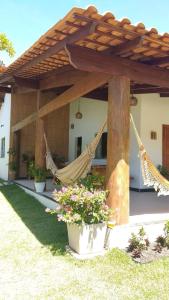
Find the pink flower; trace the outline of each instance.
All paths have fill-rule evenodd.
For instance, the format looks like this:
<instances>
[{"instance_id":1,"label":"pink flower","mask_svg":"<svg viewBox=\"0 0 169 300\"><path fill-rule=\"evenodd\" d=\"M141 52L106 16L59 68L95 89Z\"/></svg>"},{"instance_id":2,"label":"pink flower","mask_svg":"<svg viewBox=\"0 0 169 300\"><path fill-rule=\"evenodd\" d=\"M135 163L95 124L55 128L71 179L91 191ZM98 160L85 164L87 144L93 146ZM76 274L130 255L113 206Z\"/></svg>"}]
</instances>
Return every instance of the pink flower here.
<instances>
[{"instance_id":1,"label":"pink flower","mask_svg":"<svg viewBox=\"0 0 169 300\"><path fill-rule=\"evenodd\" d=\"M70 199L74 201L78 200L77 199L77 195L71 195Z\"/></svg>"},{"instance_id":2,"label":"pink flower","mask_svg":"<svg viewBox=\"0 0 169 300\"><path fill-rule=\"evenodd\" d=\"M66 187L62 187L61 191L64 193L67 192L67 188Z\"/></svg>"}]
</instances>

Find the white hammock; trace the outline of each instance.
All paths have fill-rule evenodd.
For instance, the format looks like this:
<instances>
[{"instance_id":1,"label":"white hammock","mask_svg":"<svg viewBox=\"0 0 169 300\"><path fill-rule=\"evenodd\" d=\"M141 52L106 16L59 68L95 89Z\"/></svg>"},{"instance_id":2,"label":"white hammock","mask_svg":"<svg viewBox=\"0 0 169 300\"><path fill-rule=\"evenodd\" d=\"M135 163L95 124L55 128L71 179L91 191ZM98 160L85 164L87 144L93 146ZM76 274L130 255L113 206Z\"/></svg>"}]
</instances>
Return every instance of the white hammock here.
<instances>
[{"instance_id":1,"label":"white hammock","mask_svg":"<svg viewBox=\"0 0 169 300\"><path fill-rule=\"evenodd\" d=\"M51 170L52 173L54 177L58 178L63 184L67 185L72 184L81 178L84 178L90 170L91 168L92 159L95 157L95 153L96 149L101 137L104 130L107 122L105 122L103 126L100 129L96 136L81 154L81 155L64 168L60 169L58 169L54 162L47 142L46 135L44 135L44 137L46 145L46 166L47 170Z\"/></svg>"},{"instance_id":2,"label":"white hammock","mask_svg":"<svg viewBox=\"0 0 169 300\"><path fill-rule=\"evenodd\" d=\"M131 122L135 133L139 148L139 157L140 155L142 173L144 185L148 186L149 187L154 187L155 191L159 192L158 193L158 196L163 195L169 195L169 181L163 177L154 165L150 158L149 157L140 138L133 119L132 115L130 115Z\"/></svg>"}]
</instances>

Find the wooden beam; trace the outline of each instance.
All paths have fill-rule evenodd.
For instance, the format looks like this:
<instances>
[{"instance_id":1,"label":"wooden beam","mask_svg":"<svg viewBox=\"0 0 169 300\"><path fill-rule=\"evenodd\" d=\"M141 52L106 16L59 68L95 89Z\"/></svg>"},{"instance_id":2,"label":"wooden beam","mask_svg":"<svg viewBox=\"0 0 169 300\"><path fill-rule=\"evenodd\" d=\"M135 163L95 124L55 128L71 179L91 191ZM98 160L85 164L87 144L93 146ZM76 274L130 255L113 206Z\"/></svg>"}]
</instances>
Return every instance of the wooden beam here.
<instances>
[{"instance_id":1,"label":"wooden beam","mask_svg":"<svg viewBox=\"0 0 169 300\"><path fill-rule=\"evenodd\" d=\"M36 56L36 57L21 66L16 70L14 70L11 74L4 77L4 74L2 78L0 76L0 83L5 82L5 81L10 79L12 77L11 76L20 74L23 70L28 69L36 65L42 61L55 54L62 50L66 45L67 44L71 44L83 39L87 36L93 33L94 33L97 23L97 21L92 21L87 24L80 29L68 36L58 42L53 46L49 48L41 54Z\"/></svg>"},{"instance_id":2,"label":"wooden beam","mask_svg":"<svg viewBox=\"0 0 169 300\"><path fill-rule=\"evenodd\" d=\"M17 86L22 87L33 89L35 89L35 90L39 88L39 82L37 80L27 79L20 77L14 76L14 79Z\"/></svg>"},{"instance_id":3,"label":"wooden beam","mask_svg":"<svg viewBox=\"0 0 169 300\"><path fill-rule=\"evenodd\" d=\"M82 47L73 45L66 46L66 50L69 56L70 62L75 68L85 71L92 72L100 72L114 76L122 76L120 75L126 76L135 82L144 83L155 85L163 87L169 87L169 70L162 70L152 66L146 65L142 63L135 62L131 60L119 57L112 57L111 55L107 55L97 51Z\"/></svg>"},{"instance_id":4,"label":"wooden beam","mask_svg":"<svg viewBox=\"0 0 169 300\"><path fill-rule=\"evenodd\" d=\"M152 59L146 62L148 64L152 65L156 65L161 66L169 64L169 56L165 56L167 57L160 57Z\"/></svg>"},{"instance_id":5,"label":"wooden beam","mask_svg":"<svg viewBox=\"0 0 169 300\"><path fill-rule=\"evenodd\" d=\"M145 87L141 88L142 87L138 88L131 88L131 93L134 94L145 94L160 93L166 93L168 92L169 94L169 89L165 88L155 87L151 87L143 88Z\"/></svg>"},{"instance_id":6,"label":"wooden beam","mask_svg":"<svg viewBox=\"0 0 169 300\"><path fill-rule=\"evenodd\" d=\"M40 118L44 117L44 116L53 111L77 99L77 98L82 96L101 85L107 82L110 77L110 75L104 74L100 74L90 73L80 80L76 82L76 84L67 90L59 96L58 96L45 105L41 108L39 109L39 113L35 112L13 126L12 127L12 132L19 130L28 125L37 119L38 113Z\"/></svg>"},{"instance_id":7,"label":"wooden beam","mask_svg":"<svg viewBox=\"0 0 169 300\"><path fill-rule=\"evenodd\" d=\"M120 44L121 45L113 46L104 51L105 55L106 54L121 55L132 50L137 47L141 46L143 42L144 38L144 36L140 36L135 38L134 39Z\"/></svg>"},{"instance_id":8,"label":"wooden beam","mask_svg":"<svg viewBox=\"0 0 169 300\"><path fill-rule=\"evenodd\" d=\"M168 93L160 93L160 97L164 98L167 97L168 99L169 95L169 91Z\"/></svg>"},{"instance_id":9,"label":"wooden beam","mask_svg":"<svg viewBox=\"0 0 169 300\"><path fill-rule=\"evenodd\" d=\"M130 106L130 83L128 78L122 77L116 77L118 76L112 78L109 82L108 91L108 131L107 154L107 170L106 174L107 182L107 190L109 191L109 195L107 201L108 206L116 210L116 220L118 224L123 224L128 223L129 213L129 132L130 120L129 116Z\"/></svg>"},{"instance_id":10,"label":"wooden beam","mask_svg":"<svg viewBox=\"0 0 169 300\"><path fill-rule=\"evenodd\" d=\"M19 122L13 126L12 127L12 132L18 131L19 130L33 122L37 119L37 112L35 112L33 113L24 119Z\"/></svg>"},{"instance_id":11,"label":"wooden beam","mask_svg":"<svg viewBox=\"0 0 169 300\"><path fill-rule=\"evenodd\" d=\"M82 79L86 76L87 72L82 71L73 69L70 70L59 74L56 74L50 77L40 80L39 85L40 90L46 90L51 88L58 87L67 86L75 84L78 80Z\"/></svg>"},{"instance_id":12,"label":"wooden beam","mask_svg":"<svg viewBox=\"0 0 169 300\"><path fill-rule=\"evenodd\" d=\"M89 92L104 84L108 81L111 76L109 74L97 73L91 73L89 74L88 74L82 79L76 82L76 84L67 90L62 94L54 99L39 110L39 117L41 118L59 108L70 103Z\"/></svg>"},{"instance_id":13,"label":"wooden beam","mask_svg":"<svg viewBox=\"0 0 169 300\"><path fill-rule=\"evenodd\" d=\"M11 93L11 88L9 87L4 86L0 86L0 93Z\"/></svg>"},{"instance_id":14,"label":"wooden beam","mask_svg":"<svg viewBox=\"0 0 169 300\"><path fill-rule=\"evenodd\" d=\"M45 166L45 149L44 132L44 120L40 119L42 118L37 118L36 121L36 126L35 143L35 165L39 167L44 168ZM40 109L41 94L40 90L38 90L37 93L37 114L38 116L39 107Z\"/></svg>"}]
</instances>

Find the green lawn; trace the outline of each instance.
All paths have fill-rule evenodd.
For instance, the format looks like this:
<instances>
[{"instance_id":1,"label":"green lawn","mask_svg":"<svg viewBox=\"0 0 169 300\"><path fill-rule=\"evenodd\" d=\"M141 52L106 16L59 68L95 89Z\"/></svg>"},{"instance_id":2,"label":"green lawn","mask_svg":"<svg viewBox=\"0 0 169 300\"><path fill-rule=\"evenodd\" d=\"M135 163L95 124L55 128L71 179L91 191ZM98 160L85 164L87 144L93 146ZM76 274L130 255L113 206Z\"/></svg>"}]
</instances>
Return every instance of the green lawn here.
<instances>
[{"instance_id":1,"label":"green lawn","mask_svg":"<svg viewBox=\"0 0 169 300\"><path fill-rule=\"evenodd\" d=\"M165 258L146 265L140 265L133 262L124 252L115 249L110 252L104 257L95 258L94 260L84 261L78 261L66 254L64 249L67 243L66 228L64 224L56 223L56 216L47 214L42 206L32 197L28 195L18 187L14 185L4 186L0 188L0 300L22 300L71 299L109 299L113 300L120 299L126 300L131 299L135 300L138 299L169 299L169 258Z\"/></svg>"}]
</instances>

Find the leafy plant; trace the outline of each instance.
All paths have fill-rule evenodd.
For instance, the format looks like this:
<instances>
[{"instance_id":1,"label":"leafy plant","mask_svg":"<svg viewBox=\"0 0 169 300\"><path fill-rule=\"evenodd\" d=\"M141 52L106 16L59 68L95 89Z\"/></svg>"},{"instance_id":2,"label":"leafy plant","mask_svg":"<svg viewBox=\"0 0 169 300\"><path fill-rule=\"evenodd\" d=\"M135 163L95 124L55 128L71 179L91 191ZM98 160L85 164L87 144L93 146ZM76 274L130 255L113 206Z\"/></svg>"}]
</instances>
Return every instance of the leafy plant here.
<instances>
[{"instance_id":1,"label":"leafy plant","mask_svg":"<svg viewBox=\"0 0 169 300\"><path fill-rule=\"evenodd\" d=\"M166 222L164 226L164 232L165 236L168 236L169 234L169 220L167 221Z\"/></svg>"},{"instance_id":2,"label":"leafy plant","mask_svg":"<svg viewBox=\"0 0 169 300\"><path fill-rule=\"evenodd\" d=\"M143 227L142 226L139 230L138 234L134 234L134 233L131 234L131 238L129 240L129 244L128 249L127 247L128 252L132 252L132 256L136 258L136 257L140 257L142 253L142 251L147 250L147 249L149 245L149 241L146 236L146 233Z\"/></svg>"},{"instance_id":3,"label":"leafy plant","mask_svg":"<svg viewBox=\"0 0 169 300\"><path fill-rule=\"evenodd\" d=\"M22 162L26 165L26 169L28 178L32 178L33 177L32 168L33 168L35 164L33 155L30 153L23 153L22 156Z\"/></svg>"},{"instance_id":4,"label":"leafy plant","mask_svg":"<svg viewBox=\"0 0 169 300\"><path fill-rule=\"evenodd\" d=\"M9 55L10 57L14 56L15 52L15 51L11 42L12 41L9 41L7 37L4 33L0 33L0 51L6 51Z\"/></svg>"},{"instance_id":5,"label":"leafy plant","mask_svg":"<svg viewBox=\"0 0 169 300\"><path fill-rule=\"evenodd\" d=\"M28 165L27 174L29 178L33 178L34 176L35 162L33 159L32 161L30 161Z\"/></svg>"},{"instance_id":6,"label":"leafy plant","mask_svg":"<svg viewBox=\"0 0 169 300\"><path fill-rule=\"evenodd\" d=\"M162 246L160 247L165 247L166 245L166 241L164 236L161 235L157 237L156 242L158 244Z\"/></svg>"},{"instance_id":7,"label":"leafy plant","mask_svg":"<svg viewBox=\"0 0 169 300\"><path fill-rule=\"evenodd\" d=\"M9 170L16 173L17 171L17 166L18 168L16 158L16 152L14 148L9 148L8 152L7 152L9 155L9 160L8 167L9 165Z\"/></svg>"},{"instance_id":8,"label":"leafy plant","mask_svg":"<svg viewBox=\"0 0 169 300\"><path fill-rule=\"evenodd\" d=\"M63 221L67 223L75 223L79 224L83 223L90 224L95 224L104 222L108 221L109 217L112 215L112 211L105 203L107 195L107 192L102 190L98 191L89 191L86 187L82 186L75 185L73 186L64 187L59 191L55 191L54 196L55 200L60 203L60 209L56 211L55 209L52 213L57 213L59 221Z\"/></svg>"},{"instance_id":9,"label":"leafy plant","mask_svg":"<svg viewBox=\"0 0 169 300\"><path fill-rule=\"evenodd\" d=\"M82 178L79 180L79 184L84 186L90 191L95 190L93 189L103 188L104 183L105 179L105 177L100 175L88 175L84 178Z\"/></svg>"},{"instance_id":10,"label":"leafy plant","mask_svg":"<svg viewBox=\"0 0 169 300\"><path fill-rule=\"evenodd\" d=\"M31 171L33 176L35 180L35 182L44 182L46 180L46 176L47 172L45 168L42 168L38 166L33 166Z\"/></svg>"},{"instance_id":11,"label":"leafy plant","mask_svg":"<svg viewBox=\"0 0 169 300\"><path fill-rule=\"evenodd\" d=\"M169 220L164 224L163 233L164 231L164 236L162 235L158 236L156 240L155 251L157 247L158 250L158 247L165 248L163 247L167 247L169 250Z\"/></svg>"},{"instance_id":12,"label":"leafy plant","mask_svg":"<svg viewBox=\"0 0 169 300\"><path fill-rule=\"evenodd\" d=\"M8 164L10 171L15 172L17 172L17 165L16 161L10 161Z\"/></svg>"}]
</instances>

